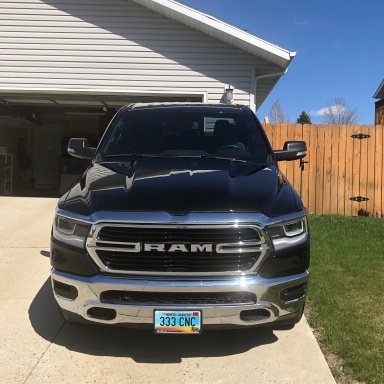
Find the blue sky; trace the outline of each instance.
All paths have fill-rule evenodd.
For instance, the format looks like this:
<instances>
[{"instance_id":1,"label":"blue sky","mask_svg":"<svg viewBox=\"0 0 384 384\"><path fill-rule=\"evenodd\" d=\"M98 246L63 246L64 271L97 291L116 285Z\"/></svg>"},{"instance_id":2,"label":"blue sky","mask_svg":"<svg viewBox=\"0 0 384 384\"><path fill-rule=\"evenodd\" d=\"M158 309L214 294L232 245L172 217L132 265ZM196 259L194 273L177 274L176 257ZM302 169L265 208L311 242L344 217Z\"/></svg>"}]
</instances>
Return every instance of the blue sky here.
<instances>
[{"instance_id":1,"label":"blue sky","mask_svg":"<svg viewBox=\"0 0 384 384\"><path fill-rule=\"evenodd\" d=\"M374 116L374 94L384 77L384 43L383 38L384 16L384 2L379 0L238 0L182 0L183 3L224 20L298 54L290 66L288 72L279 82L257 113L260 119L269 114L272 103L277 99L292 122L304 110L311 114L312 122L321 122L321 117L314 114L336 98L344 98L348 106L357 109L360 124L373 124Z\"/></svg>"}]
</instances>

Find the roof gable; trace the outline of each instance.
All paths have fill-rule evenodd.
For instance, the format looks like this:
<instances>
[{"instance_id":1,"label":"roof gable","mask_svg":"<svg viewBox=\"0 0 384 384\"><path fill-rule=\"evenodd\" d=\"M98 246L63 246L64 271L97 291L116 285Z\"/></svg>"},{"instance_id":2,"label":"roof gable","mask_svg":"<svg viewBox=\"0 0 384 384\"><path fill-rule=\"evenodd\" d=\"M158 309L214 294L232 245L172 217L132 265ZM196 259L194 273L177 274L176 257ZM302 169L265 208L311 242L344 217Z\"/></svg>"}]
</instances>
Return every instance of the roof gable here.
<instances>
[{"instance_id":1,"label":"roof gable","mask_svg":"<svg viewBox=\"0 0 384 384\"><path fill-rule=\"evenodd\" d=\"M282 68L286 69L296 54L296 53L280 47L225 22L173 0L132 0L135 2L176 21L180 22L190 27L242 50L259 57Z\"/></svg>"},{"instance_id":2,"label":"roof gable","mask_svg":"<svg viewBox=\"0 0 384 384\"><path fill-rule=\"evenodd\" d=\"M376 99L384 99L384 80L383 80L380 85L376 92L375 93L373 97Z\"/></svg>"}]
</instances>

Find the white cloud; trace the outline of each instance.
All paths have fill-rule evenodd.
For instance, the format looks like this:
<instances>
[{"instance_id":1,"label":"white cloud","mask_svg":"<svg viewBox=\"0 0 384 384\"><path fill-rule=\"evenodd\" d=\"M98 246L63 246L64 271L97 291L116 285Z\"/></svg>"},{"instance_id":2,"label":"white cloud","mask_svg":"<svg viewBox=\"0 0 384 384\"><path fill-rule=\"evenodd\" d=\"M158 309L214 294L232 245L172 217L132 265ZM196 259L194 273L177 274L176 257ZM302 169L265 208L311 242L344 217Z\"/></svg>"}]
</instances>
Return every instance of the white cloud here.
<instances>
[{"instance_id":1,"label":"white cloud","mask_svg":"<svg viewBox=\"0 0 384 384\"><path fill-rule=\"evenodd\" d=\"M310 114L314 116L324 116L326 112L328 109L329 108L326 107L322 108L316 111L311 111Z\"/></svg>"},{"instance_id":2,"label":"white cloud","mask_svg":"<svg viewBox=\"0 0 384 384\"><path fill-rule=\"evenodd\" d=\"M338 104L335 105L327 106L320 109L316 111L311 111L310 114L314 116L318 116L322 117L329 113L330 112L333 114L339 114L345 111L346 110L345 106Z\"/></svg>"},{"instance_id":3,"label":"white cloud","mask_svg":"<svg viewBox=\"0 0 384 384\"><path fill-rule=\"evenodd\" d=\"M294 22L294 24L299 25L308 25L310 21L306 19L296 19Z\"/></svg>"}]
</instances>

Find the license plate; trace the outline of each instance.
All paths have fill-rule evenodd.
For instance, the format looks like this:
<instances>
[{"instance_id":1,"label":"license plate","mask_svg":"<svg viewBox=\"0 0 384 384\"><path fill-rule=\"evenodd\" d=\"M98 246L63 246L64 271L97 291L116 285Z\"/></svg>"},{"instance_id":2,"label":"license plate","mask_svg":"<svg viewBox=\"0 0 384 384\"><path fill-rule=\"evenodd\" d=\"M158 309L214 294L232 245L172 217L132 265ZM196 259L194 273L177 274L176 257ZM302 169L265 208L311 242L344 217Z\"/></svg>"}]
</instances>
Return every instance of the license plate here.
<instances>
[{"instance_id":1,"label":"license plate","mask_svg":"<svg viewBox=\"0 0 384 384\"><path fill-rule=\"evenodd\" d=\"M165 311L155 310L155 332L160 334L161 333L169 333L192 334L199 334L201 331L201 311Z\"/></svg>"}]
</instances>

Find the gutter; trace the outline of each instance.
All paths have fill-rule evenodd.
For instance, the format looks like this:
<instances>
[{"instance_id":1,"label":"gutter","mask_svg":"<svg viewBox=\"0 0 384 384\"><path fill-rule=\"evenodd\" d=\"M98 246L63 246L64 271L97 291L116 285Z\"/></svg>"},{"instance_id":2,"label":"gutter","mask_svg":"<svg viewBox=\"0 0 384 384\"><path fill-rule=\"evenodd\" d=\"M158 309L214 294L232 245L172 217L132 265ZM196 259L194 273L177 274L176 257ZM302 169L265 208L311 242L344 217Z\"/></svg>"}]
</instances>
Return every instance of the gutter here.
<instances>
[{"instance_id":1,"label":"gutter","mask_svg":"<svg viewBox=\"0 0 384 384\"><path fill-rule=\"evenodd\" d=\"M286 74L288 70L288 68L283 71L267 74L255 76L255 96L257 93L257 84L260 79L262 79L274 77L280 77ZM257 101L255 97L255 110L257 110ZM256 71L256 68L255 69Z\"/></svg>"}]
</instances>

